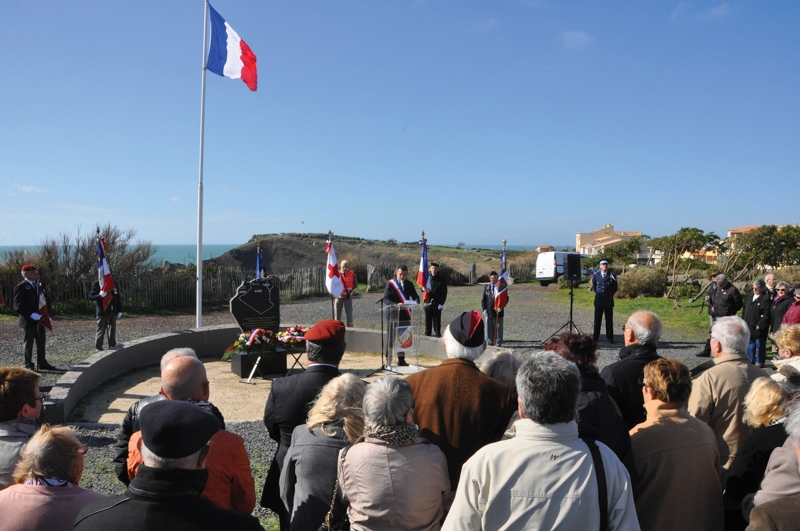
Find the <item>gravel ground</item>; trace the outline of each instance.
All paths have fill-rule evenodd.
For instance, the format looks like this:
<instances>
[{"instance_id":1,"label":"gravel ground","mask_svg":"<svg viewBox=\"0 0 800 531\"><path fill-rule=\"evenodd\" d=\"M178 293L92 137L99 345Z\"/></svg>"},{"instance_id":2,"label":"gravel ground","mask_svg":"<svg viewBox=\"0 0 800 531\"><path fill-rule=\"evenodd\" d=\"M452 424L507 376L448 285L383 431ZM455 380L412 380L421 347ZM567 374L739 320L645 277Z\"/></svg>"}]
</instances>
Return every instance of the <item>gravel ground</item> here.
<instances>
[{"instance_id":1,"label":"gravel ground","mask_svg":"<svg viewBox=\"0 0 800 531\"><path fill-rule=\"evenodd\" d=\"M569 319L569 308L550 303L555 286L546 288L526 284L513 287L504 325L505 346L518 352L524 356L539 350L540 344ZM82 439L91 449L87 457L82 486L102 493L116 494L124 492L124 487L115 477L111 463L115 429L94 425L75 425ZM60 367L66 368L94 353L93 347L95 323L93 319L56 318L53 332L49 334L47 344L47 360ZM119 343L155 334L194 328L195 315L170 315L166 316L126 315L119 321L117 338ZM244 437L250 455L259 498L270 460L275 450L275 443L270 440L261 422L228 423L228 429ZM331 317L331 302L329 298L313 298L281 306L282 323L310 324ZM661 355L682 359L691 369L699 363L693 354L701 349L703 337L688 342L680 331L666 330L659 347ZM0 321L0 367L21 364L21 331L14 319ZM463 311L479 308L482 286L451 288L442 319L443 323L448 323ZM381 329L380 293L368 293L353 299L356 327ZM604 366L616 360L621 343L621 329L625 316L617 315L615 319L616 345L601 342L598 352L599 366ZM573 319L581 332L591 332L593 316L591 310L575 308ZM227 310L204 313L203 324L208 326L234 323ZM61 373L42 374L42 387L45 391L56 382ZM259 507L254 514L263 518L269 513Z\"/></svg>"}]
</instances>

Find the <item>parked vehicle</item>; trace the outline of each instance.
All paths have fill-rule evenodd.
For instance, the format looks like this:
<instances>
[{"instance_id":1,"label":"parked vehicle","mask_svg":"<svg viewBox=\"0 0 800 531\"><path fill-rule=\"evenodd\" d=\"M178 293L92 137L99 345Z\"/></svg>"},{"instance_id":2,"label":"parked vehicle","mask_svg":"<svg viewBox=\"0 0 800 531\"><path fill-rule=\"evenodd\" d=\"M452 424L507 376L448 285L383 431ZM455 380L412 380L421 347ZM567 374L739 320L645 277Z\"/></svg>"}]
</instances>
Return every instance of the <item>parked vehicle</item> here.
<instances>
[{"instance_id":1,"label":"parked vehicle","mask_svg":"<svg viewBox=\"0 0 800 531\"><path fill-rule=\"evenodd\" d=\"M581 274L581 282L587 282L591 275L590 269L583 267L582 259L589 257L580 253L568 252L545 252L538 255L536 265L536 280L543 286L548 286L550 283L557 282L559 277L563 276L568 262L568 256L571 255L579 257Z\"/></svg>"}]
</instances>

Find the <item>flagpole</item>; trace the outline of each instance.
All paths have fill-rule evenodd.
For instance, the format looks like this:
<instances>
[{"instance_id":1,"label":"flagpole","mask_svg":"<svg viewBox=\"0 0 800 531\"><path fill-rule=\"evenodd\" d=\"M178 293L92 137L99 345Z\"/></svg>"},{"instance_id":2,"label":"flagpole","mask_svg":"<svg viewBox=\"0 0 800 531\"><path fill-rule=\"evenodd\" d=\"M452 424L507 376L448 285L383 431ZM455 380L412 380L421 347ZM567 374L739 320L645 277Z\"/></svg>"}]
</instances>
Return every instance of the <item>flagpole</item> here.
<instances>
[{"instance_id":1,"label":"flagpole","mask_svg":"<svg viewBox=\"0 0 800 531\"><path fill-rule=\"evenodd\" d=\"M331 298L331 310L332 314L331 315L331 319L335 319L335 317L334 298ZM332 245L332 231L329 230L328 235L328 239L331 243ZM337 261L337 269L338 267L338 259Z\"/></svg>"},{"instance_id":2,"label":"flagpole","mask_svg":"<svg viewBox=\"0 0 800 531\"><path fill-rule=\"evenodd\" d=\"M205 104L206 70L206 52L207 46L209 1L205 0L204 13L204 30L202 64L200 131L199 168L198 197L198 206L196 268L196 328L202 327L202 302L203 298L202 253L203 204L203 172L204 150L204 126Z\"/></svg>"},{"instance_id":3,"label":"flagpole","mask_svg":"<svg viewBox=\"0 0 800 531\"><path fill-rule=\"evenodd\" d=\"M495 313L495 328L493 338L493 346L495 346L497 342L497 334L499 327L499 309L496 308L494 309ZM506 265L505 258L507 240L504 237L503 244L503 254L501 254L501 276L505 270Z\"/></svg>"}]
</instances>

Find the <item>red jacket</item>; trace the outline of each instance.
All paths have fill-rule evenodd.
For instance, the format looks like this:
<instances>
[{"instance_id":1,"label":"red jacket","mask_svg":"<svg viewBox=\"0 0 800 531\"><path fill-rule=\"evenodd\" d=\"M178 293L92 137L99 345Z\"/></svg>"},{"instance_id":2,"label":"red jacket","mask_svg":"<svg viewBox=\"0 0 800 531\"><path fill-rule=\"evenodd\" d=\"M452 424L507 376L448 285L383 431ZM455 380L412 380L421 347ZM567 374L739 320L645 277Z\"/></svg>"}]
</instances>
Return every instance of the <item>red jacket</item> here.
<instances>
[{"instance_id":1,"label":"red jacket","mask_svg":"<svg viewBox=\"0 0 800 531\"><path fill-rule=\"evenodd\" d=\"M339 298L348 298L349 294L350 296L357 286L355 275L353 270L349 270L345 273L341 273L344 289L342 293Z\"/></svg>"},{"instance_id":2,"label":"red jacket","mask_svg":"<svg viewBox=\"0 0 800 531\"><path fill-rule=\"evenodd\" d=\"M252 513L255 506L255 487L248 455L244 445L244 438L224 430L219 430L209 442L210 449L206 463L206 468L209 474L205 487L200 496L225 509L234 510L248 514ZM136 475L139 465L144 463L138 446L141 440L141 431L137 431L131 436L127 464L129 477L131 481Z\"/></svg>"},{"instance_id":3,"label":"red jacket","mask_svg":"<svg viewBox=\"0 0 800 531\"><path fill-rule=\"evenodd\" d=\"M787 309L782 320L782 325L800 324L800 303L796 299Z\"/></svg>"}]
</instances>

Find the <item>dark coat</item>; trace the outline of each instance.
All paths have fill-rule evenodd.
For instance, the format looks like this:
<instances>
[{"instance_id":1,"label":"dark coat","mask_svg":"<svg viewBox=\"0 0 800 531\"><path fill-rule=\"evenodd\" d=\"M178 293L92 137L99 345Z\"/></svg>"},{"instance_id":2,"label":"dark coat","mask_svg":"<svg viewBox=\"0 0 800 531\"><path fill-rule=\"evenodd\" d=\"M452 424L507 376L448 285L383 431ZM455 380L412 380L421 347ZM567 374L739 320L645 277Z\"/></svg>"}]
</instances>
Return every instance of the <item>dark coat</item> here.
<instances>
[{"instance_id":1,"label":"dark coat","mask_svg":"<svg viewBox=\"0 0 800 531\"><path fill-rule=\"evenodd\" d=\"M746 494L753 493L759 489L771 455L774 449L783 446L788 436L784 428L784 424L780 423L760 428L754 431L746 438L737 452L726 481L725 499L735 502L737 508Z\"/></svg>"},{"instance_id":2,"label":"dark coat","mask_svg":"<svg viewBox=\"0 0 800 531\"><path fill-rule=\"evenodd\" d=\"M609 395L605 381L597 374L582 374L581 379L581 391L578 399L577 418L579 437L583 439L588 438L603 442L622 460L630 455L631 447L629 430Z\"/></svg>"},{"instance_id":3,"label":"dark coat","mask_svg":"<svg viewBox=\"0 0 800 531\"><path fill-rule=\"evenodd\" d=\"M595 297L594 304L595 308L606 308L614 306L614 296L618 288L618 283L615 275L612 271L608 270L604 278L601 271L597 270L593 274L591 279L590 290L595 292Z\"/></svg>"},{"instance_id":4,"label":"dark coat","mask_svg":"<svg viewBox=\"0 0 800 531\"><path fill-rule=\"evenodd\" d=\"M116 440L114 446L114 456L112 460L118 479L127 485L130 481L127 468L128 450L128 444L132 435L140 430L139 421L139 416L142 409L146 406L154 402L166 399L165 395L159 394L141 399L132 404L125 416L116 435ZM223 416L219 409L212 404L212 412L220 421L221 425L221 429L225 430L225 424Z\"/></svg>"},{"instance_id":5,"label":"dark coat","mask_svg":"<svg viewBox=\"0 0 800 531\"><path fill-rule=\"evenodd\" d=\"M707 295L707 299L708 305L707 312L709 316L713 316L712 308L712 304L713 298L717 288L718 287L716 283L712 281L708 286Z\"/></svg>"},{"instance_id":6,"label":"dark coat","mask_svg":"<svg viewBox=\"0 0 800 531\"><path fill-rule=\"evenodd\" d=\"M107 316L121 312L122 312L121 298L118 290L116 287L113 289L111 302L105 310L103 307L103 298L99 295L101 291L99 281L95 280L92 285L88 297L88 299L96 302L96 317Z\"/></svg>"},{"instance_id":7,"label":"dark coat","mask_svg":"<svg viewBox=\"0 0 800 531\"><path fill-rule=\"evenodd\" d=\"M750 524L746 529L750 531L792 531L796 530L800 519L800 494L798 494L773 500L755 507L750 514Z\"/></svg>"},{"instance_id":8,"label":"dark coat","mask_svg":"<svg viewBox=\"0 0 800 531\"><path fill-rule=\"evenodd\" d=\"M641 388L638 382L643 376L643 368L648 363L659 358L655 346L651 345L632 344L621 349L619 354L620 360L604 367L601 371L601 377L606 382L609 395L616 402L629 429L646 420L646 412L644 408L644 401Z\"/></svg>"},{"instance_id":9,"label":"dark coat","mask_svg":"<svg viewBox=\"0 0 800 531\"><path fill-rule=\"evenodd\" d=\"M485 285L482 295L481 304L482 310L488 312L494 309L494 294L493 287L491 283ZM504 308L502 308L496 311L498 319L503 319L504 315ZM489 315L491 316L491 312Z\"/></svg>"},{"instance_id":10,"label":"dark coat","mask_svg":"<svg viewBox=\"0 0 800 531\"><path fill-rule=\"evenodd\" d=\"M438 446L446 456L452 489L456 488L463 463L484 445L500 440L516 407L510 399L508 386L482 373L471 360L459 359L446 359L440 366L410 375L407 379L412 388L415 400L414 417L420 428L420 436Z\"/></svg>"},{"instance_id":11,"label":"dark coat","mask_svg":"<svg viewBox=\"0 0 800 531\"><path fill-rule=\"evenodd\" d=\"M711 300L713 310L713 316L718 318L728 316L734 316L743 307L743 303L741 295L738 289L732 284L728 283L727 287L723 289L718 284Z\"/></svg>"},{"instance_id":12,"label":"dark coat","mask_svg":"<svg viewBox=\"0 0 800 531\"><path fill-rule=\"evenodd\" d=\"M19 315L19 324L20 328L33 327L37 326L38 321L31 318L31 314L38 313L40 309L39 298L36 287L26 280L24 280L15 286L13 294L13 301L14 309ZM44 291L40 284L39 290Z\"/></svg>"},{"instance_id":13,"label":"dark coat","mask_svg":"<svg viewBox=\"0 0 800 531\"><path fill-rule=\"evenodd\" d=\"M125 494L102 499L85 506L77 516L73 529L80 531L106 530L129 531L192 531L229 529L242 530L263 530L256 517L221 508L198 496L205 486L208 475L208 470L156 469L141 465Z\"/></svg>"},{"instance_id":14,"label":"dark coat","mask_svg":"<svg viewBox=\"0 0 800 531\"><path fill-rule=\"evenodd\" d=\"M781 327L782 320L787 310L793 301L793 297L789 294L787 294L777 299L773 299L771 309L771 330L773 333L779 330Z\"/></svg>"},{"instance_id":15,"label":"dark coat","mask_svg":"<svg viewBox=\"0 0 800 531\"><path fill-rule=\"evenodd\" d=\"M754 300L752 294L748 294L745 298L744 303L743 319L747 322L750 332L750 340L753 341L757 339L766 339L771 321L771 307L772 303L766 290Z\"/></svg>"},{"instance_id":16,"label":"dark coat","mask_svg":"<svg viewBox=\"0 0 800 531\"><path fill-rule=\"evenodd\" d=\"M431 288L428 292L429 296L428 303L438 308L438 305L444 305L447 297L448 290L446 281L440 273L431 277L430 280Z\"/></svg>"},{"instance_id":17,"label":"dark coat","mask_svg":"<svg viewBox=\"0 0 800 531\"><path fill-rule=\"evenodd\" d=\"M339 451L350 444L341 425L328 425L325 430L335 435L329 437L319 428L309 431L306 424L302 424L294 429L291 443L282 466L280 481L281 497L291 517L291 531L317 530L324 521L330 506L337 479ZM333 516L335 522L345 519L345 509L340 492L338 492Z\"/></svg>"},{"instance_id":18,"label":"dark coat","mask_svg":"<svg viewBox=\"0 0 800 531\"><path fill-rule=\"evenodd\" d=\"M391 306L398 304L402 302L393 286L393 280L389 280L385 287L383 297L383 302L385 306L385 314L387 321L390 319L391 314L390 310ZM413 283L407 279L402 283L404 293L407 300L414 300L419 304L420 300ZM403 323L407 323L411 321L411 314L406 310L402 310L399 314L399 321Z\"/></svg>"},{"instance_id":19,"label":"dark coat","mask_svg":"<svg viewBox=\"0 0 800 531\"><path fill-rule=\"evenodd\" d=\"M298 425L306 423L308 412L321 389L332 379L340 375L338 368L326 365L310 364L305 372L274 380L264 411L264 422L270 437L278 443L277 449L266 478L260 504L264 507L276 510L283 508L279 486L281 468L290 445L293 431Z\"/></svg>"}]
</instances>

